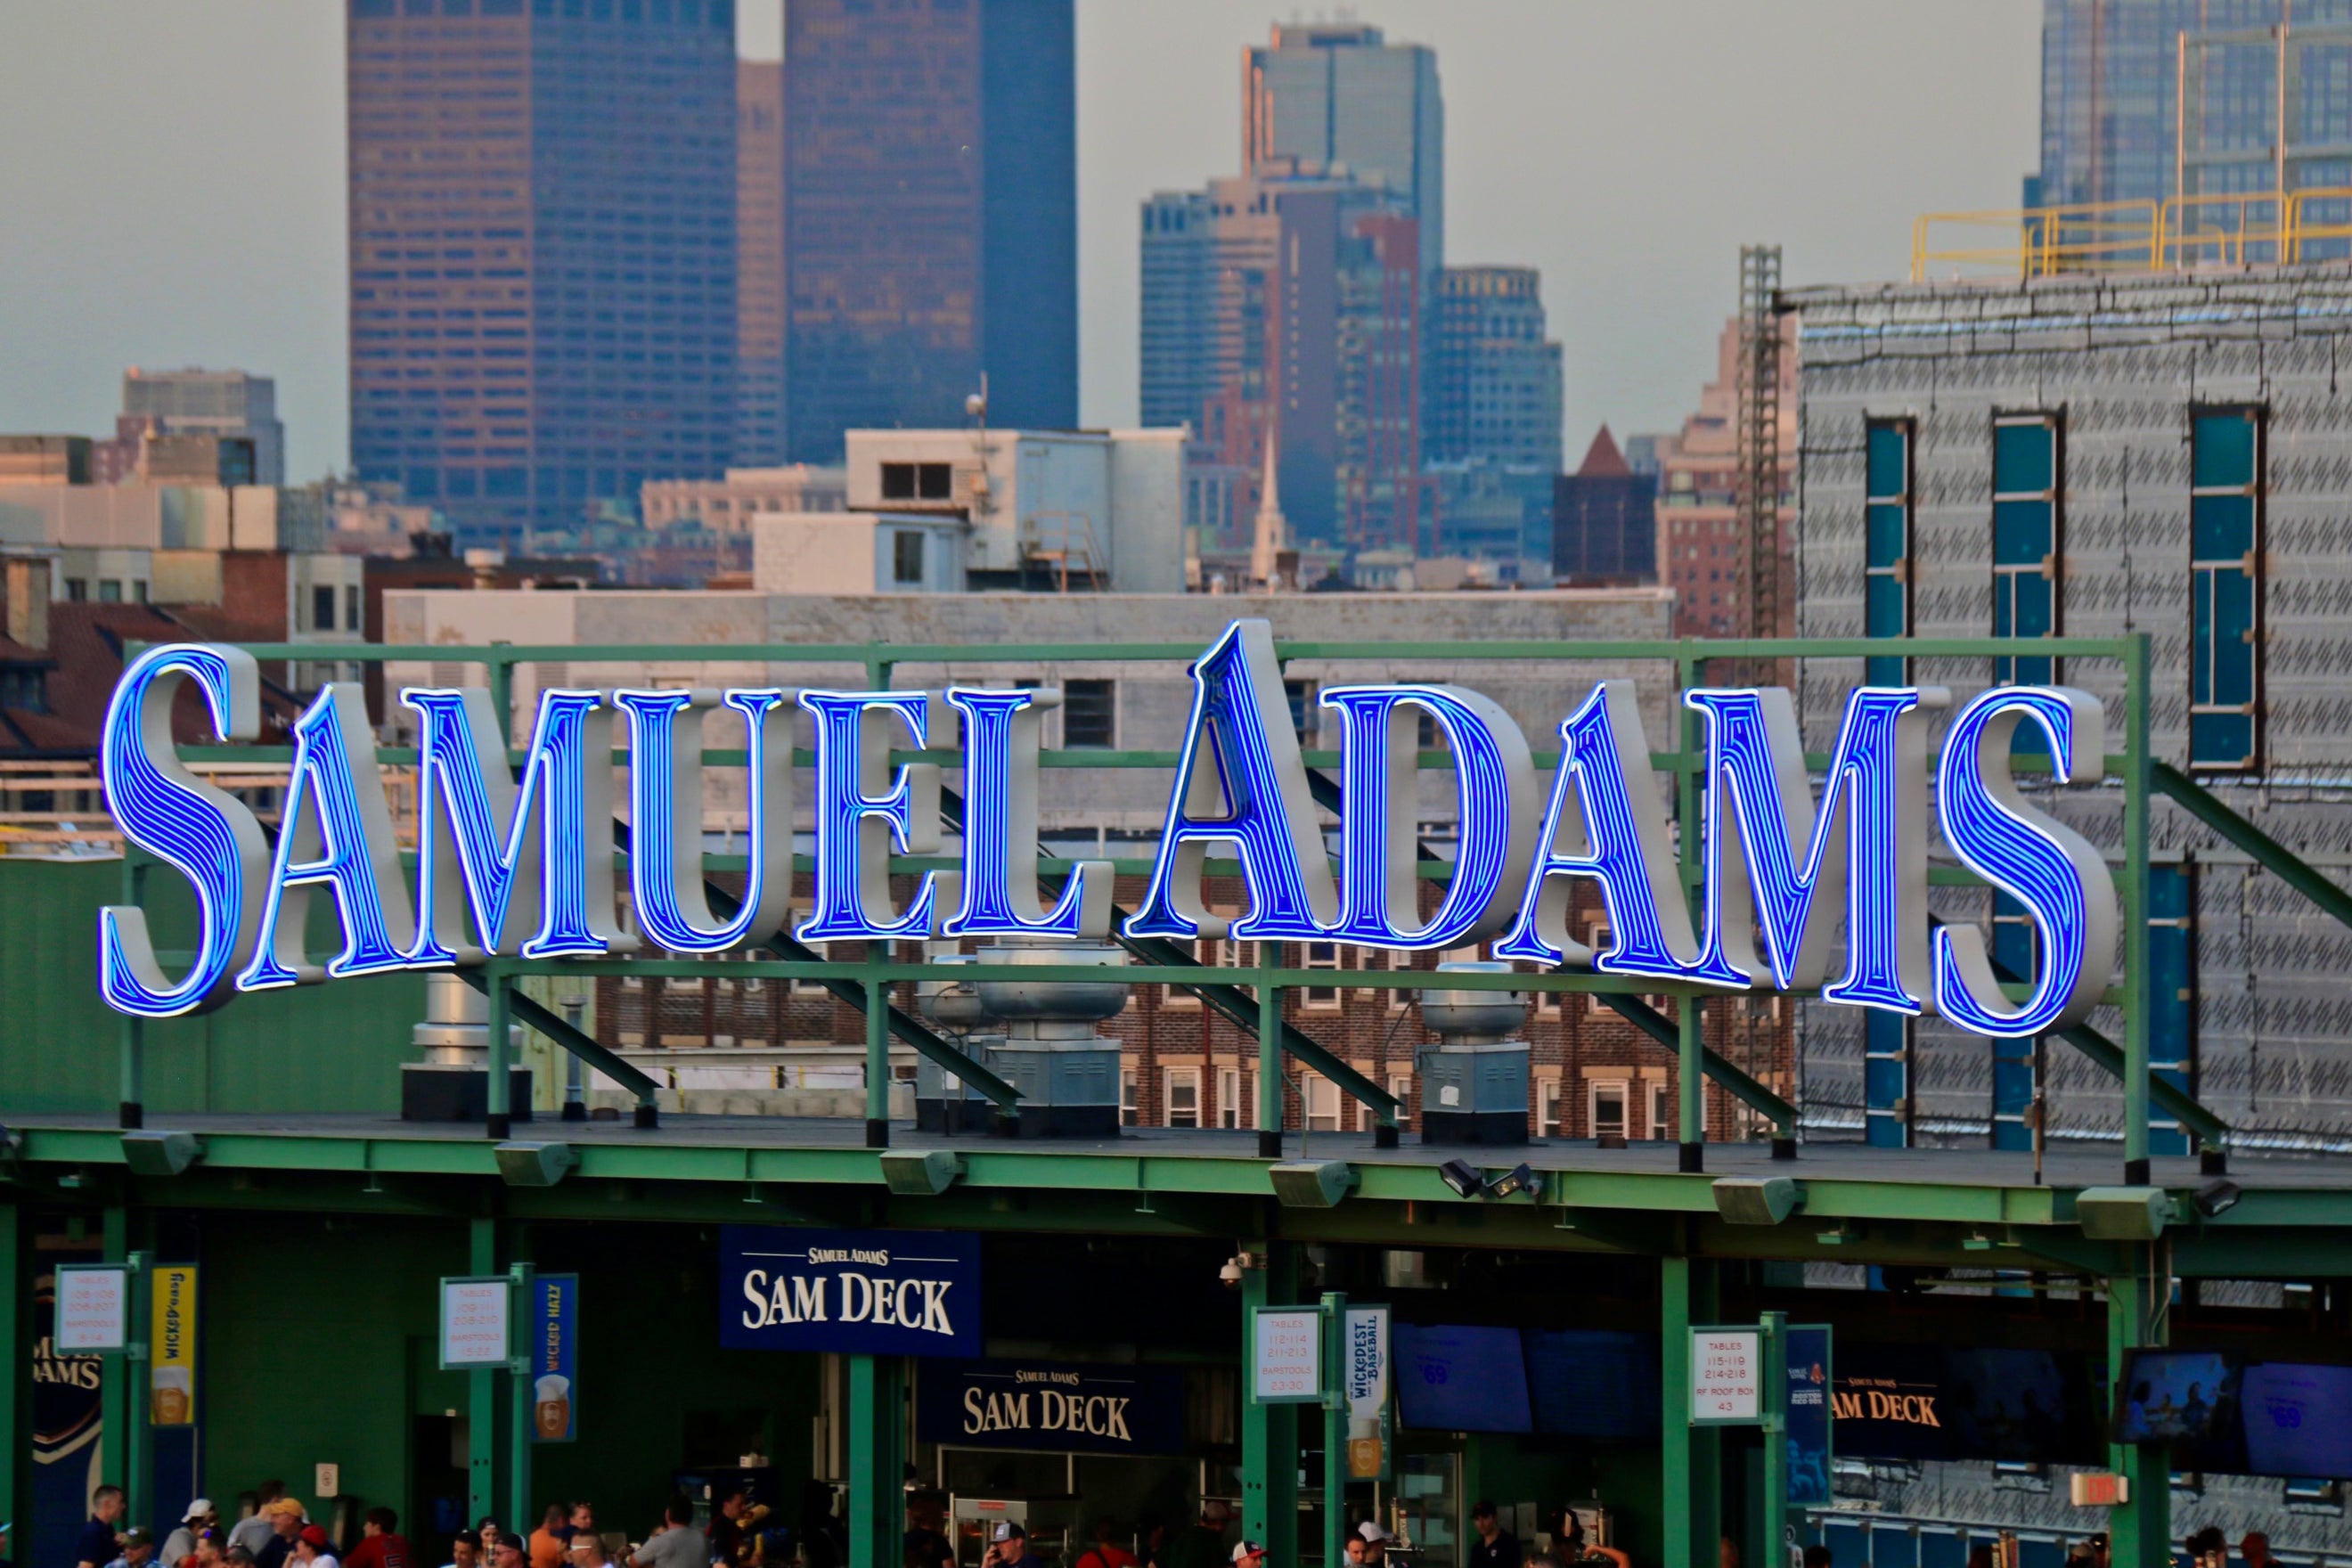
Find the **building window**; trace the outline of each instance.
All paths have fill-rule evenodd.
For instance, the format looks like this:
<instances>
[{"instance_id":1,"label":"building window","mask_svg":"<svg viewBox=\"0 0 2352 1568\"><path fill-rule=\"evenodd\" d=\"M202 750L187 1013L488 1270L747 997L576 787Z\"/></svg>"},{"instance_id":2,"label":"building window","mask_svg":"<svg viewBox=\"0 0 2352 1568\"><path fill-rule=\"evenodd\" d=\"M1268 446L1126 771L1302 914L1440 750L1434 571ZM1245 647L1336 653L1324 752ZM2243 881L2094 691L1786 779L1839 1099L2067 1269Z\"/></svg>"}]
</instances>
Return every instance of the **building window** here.
<instances>
[{"instance_id":1,"label":"building window","mask_svg":"<svg viewBox=\"0 0 2352 1568\"><path fill-rule=\"evenodd\" d=\"M1310 942L1305 944L1304 967L1308 970L1339 971L1345 968L1342 952L1339 944L1332 942ZM1309 984L1303 988L1302 1004L1309 1008L1336 1009L1341 1005L1341 988L1336 984L1325 985Z\"/></svg>"},{"instance_id":2,"label":"building window","mask_svg":"<svg viewBox=\"0 0 2352 1568\"><path fill-rule=\"evenodd\" d=\"M1170 1128L1193 1129L1202 1126L1201 1108L1202 1069L1197 1067L1171 1068L1163 1068L1163 1123Z\"/></svg>"},{"instance_id":3,"label":"building window","mask_svg":"<svg viewBox=\"0 0 2352 1568\"><path fill-rule=\"evenodd\" d=\"M1304 1073L1300 1078L1303 1125L1307 1131L1341 1131L1341 1091L1334 1081L1317 1074Z\"/></svg>"},{"instance_id":4,"label":"building window","mask_svg":"<svg viewBox=\"0 0 2352 1568\"><path fill-rule=\"evenodd\" d=\"M1648 1137L1654 1141L1675 1141L1678 1131L1676 1109L1670 1085L1662 1079L1648 1083Z\"/></svg>"},{"instance_id":5,"label":"building window","mask_svg":"<svg viewBox=\"0 0 2352 1568\"><path fill-rule=\"evenodd\" d=\"M2260 742L2259 708L2263 667L2264 416L2258 406L2192 409L2191 473L2189 762L2199 768L2243 770L2256 766Z\"/></svg>"},{"instance_id":6,"label":"building window","mask_svg":"<svg viewBox=\"0 0 2352 1568\"><path fill-rule=\"evenodd\" d=\"M1229 1130L1249 1129L1254 1125L1254 1116L1244 1096L1241 1071L1236 1068L1219 1068L1217 1079L1218 1115L1220 1127Z\"/></svg>"},{"instance_id":7,"label":"building window","mask_svg":"<svg viewBox=\"0 0 2352 1568\"><path fill-rule=\"evenodd\" d=\"M312 593L311 629L318 631L333 631L336 626L336 595L332 585L314 586Z\"/></svg>"},{"instance_id":8,"label":"building window","mask_svg":"<svg viewBox=\"0 0 2352 1568\"><path fill-rule=\"evenodd\" d=\"M895 530L892 540L893 581L900 584L920 584L924 580L925 536L919 530Z\"/></svg>"},{"instance_id":9,"label":"building window","mask_svg":"<svg viewBox=\"0 0 2352 1568\"><path fill-rule=\"evenodd\" d=\"M1596 1139L1607 1137L1624 1138L1628 1135L1629 1081L1622 1079L1592 1079L1588 1086L1588 1118L1591 1133Z\"/></svg>"},{"instance_id":10,"label":"building window","mask_svg":"<svg viewBox=\"0 0 2352 1568\"><path fill-rule=\"evenodd\" d=\"M1538 1135L1543 1138L1560 1136L1561 1083L1558 1079L1545 1079L1538 1081Z\"/></svg>"},{"instance_id":11,"label":"building window","mask_svg":"<svg viewBox=\"0 0 2352 1568\"><path fill-rule=\"evenodd\" d=\"M346 584L344 591L344 629L356 632L362 629L362 598L361 586L356 584Z\"/></svg>"},{"instance_id":12,"label":"building window","mask_svg":"<svg viewBox=\"0 0 2352 1568\"><path fill-rule=\"evenodd\" d=\"M1909 636L1913 625L1909 564L1913 527L1912 485L1914 422L1906 418L1870 420L1866 426L1864 636L1895 638ZM1865 682L1874 686L1899 686L1906 682L1903 658L1875 657L1865 661Z\"/></svg>"},{"instance_id":13,"label":"building window","mask_svg":"<svg viewBox=\"0 0 2352 1568\"><path fill-rule=\"evenodd\" d=\"M1315 682L1304 679L1285 679L1285 692L1295 731L1302 745L1310 744L1316 709L1317 690Z\"/></svg>"},{"instance_id":14,"label":"building window","mask_svg":"<svg viewBox=\"0 0 2352 1568\"><path fill-rule=\"evenodd\" d=\"M1077 749L1113 749L1116 745L1116 683L1108 679L1072 679L1066 682L1063 710L1064 746Z\"/></svg>"},{"instance_id":15,"label":"building window","mask_svg":"<svg viewBox=\"0 0 2352 1568\"><path fill-rule=\"evenodd\" d=\"M79 577L67 577L65 581L66 597L68 602L85 602L88 598L88 584L85 579Z\"/></svg>"},{"instance_id":16,"label":"building window","mask_svg":"<svg viewBox=\"0 0 2352 1568\"><path fill-rule=\"evenodd\" d=\"M951 465L942 462L912 463L905 462L886 462L880 465L881 496L884 500L944 500L951 498Z\"/></svg>"},{"instance_id":17,"label":"building window","mask_svg":"<svg viewBox=\"0 0 2352 1568\"><path fill-rule=\"evenodd\" d=\"M100 603L121 603L123 597L122 585L121 579L100 579L99 585L99 598Z\"/></svg>"},{"instance_id":18,"label":"building window","mask_svg":"<svg viewBox=\"0 0 2352 1568\"><path fill-rule=\"evenodd\" d=\"M1397 1121L1401 1129L1410 1129L1415 1107L1412 1076L1408 1073L1394 1073L1388 1077L1386 1086L1390 1094L1397 1102Z\"/></svg>"},{"instance_id":19,"label":"building window","mask_svg":"<svg viewBox=\"0 0 2352 1568\"><path fill-rule=\"evenodd\" d=\"M1122 1126L1133 1127L1139 1124L1139 1074L1137 1068L1122 1068L1120 1079L1120 1121Z\"/></svg>"},{"instance_id":20,"label":"building window","mask_svg":"<svg viewBox=\"0 0 2352 1568\"><path fill-rule=\"evenodd\" d=\"M2042 637L2061 635L2063 542L2060 493L2063 487L2063 437L2059 415L2053 413L1997 416L1993 424L1992 635L1998 637ZM2054 662L2047 657L1994 659L1993 679L1997 684L2047 685L2054 679Z\"/></svg>"}]
</instances>

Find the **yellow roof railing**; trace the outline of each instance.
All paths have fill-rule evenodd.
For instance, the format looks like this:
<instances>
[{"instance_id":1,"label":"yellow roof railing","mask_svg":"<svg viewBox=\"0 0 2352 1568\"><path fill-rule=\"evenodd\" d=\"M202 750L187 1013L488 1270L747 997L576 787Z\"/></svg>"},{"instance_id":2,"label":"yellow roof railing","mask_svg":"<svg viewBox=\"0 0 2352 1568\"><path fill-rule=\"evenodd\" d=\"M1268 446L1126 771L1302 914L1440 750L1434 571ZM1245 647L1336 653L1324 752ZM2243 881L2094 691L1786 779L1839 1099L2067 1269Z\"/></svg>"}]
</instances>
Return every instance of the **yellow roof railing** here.
<instances>
[{"instance_id":1,"label":"yellow roof railing","mask_svg":"<svg viewBox=\"0 0 2352 1568\"><path fill-rule=\"evenodd\" d=\"M2157 273L2294 263L2314 259L2309 247L2318 241L2352 240L2352 187L2321 187L2290 193L2283 201L2274 192L2213 194L2148 200L1924 215L1914 222L1910 277L1915 283L1947 275L1957 279L2032 279L2078 273Z\"/></svg>"}]
</instances>

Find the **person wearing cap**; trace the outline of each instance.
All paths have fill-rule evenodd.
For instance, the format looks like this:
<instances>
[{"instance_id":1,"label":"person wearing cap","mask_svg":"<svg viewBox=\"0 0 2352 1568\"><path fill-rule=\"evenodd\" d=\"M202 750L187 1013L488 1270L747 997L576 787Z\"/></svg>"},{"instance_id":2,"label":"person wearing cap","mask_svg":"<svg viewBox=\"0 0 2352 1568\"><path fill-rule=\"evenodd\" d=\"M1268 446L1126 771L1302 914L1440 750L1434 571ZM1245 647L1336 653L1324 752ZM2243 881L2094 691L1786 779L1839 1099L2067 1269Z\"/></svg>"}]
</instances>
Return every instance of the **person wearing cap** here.
<instances>
[{"instance_id":1,"label":"person wearing cap","mask_svg":"<svg viewBox=\"0 0 2352 1568\"><path fill-rule=\"evenodd\" d=\"M1031 1548L1025 1530L1020 1523L1007 1521L999 1522L992 1531L991 1551L984 1568L1043 1568L1042 1561Z\"/></svg>"},{"instance_id":2,"label":"person wearing cap","mask_svg":"<svg viewBox=\"0 0 2352 1568\"><path fill-rule=\"evenodd\" d=\"M490 1552L490 1568L526 1568L527 1559L525 1544L521 1537L512 1532L499 1531Z\"/></svg>"},{"instance_id":3,"label":"person wearing cap","mask_svg":"<svg viewBox=\"0 0 2352 1568\"><path fill-rule=\"evenodd\" d=\"M148 1528L142 1526L127 1530L121 1537L121 1554L114 1559L108 1568L145 1568L153 1559L155 1543L153 1534Z\"/></svg>"},{"instance_id":4,"label":"person wearing cap","mask_svg":"<svg viewBox=\"0 0 2352 1568\"><path fill-rule=\"evenodd\" d=\"M299 1500L289 1497L281 1497L264 1507L263 1513L271 1521L272 1535L255 1554L256 1568L285 1568L293 1560L295 1544L307 1522L306 1511Z\"/></svg>"},{"instance_id":5,"label":"person wearing cap","mask_svg":"<svg viewBox=\"0 0 2352 1568\"><path fill-rule=\"evenodd\" d=\"M316 1524L305 1524L295 1537L293 1550L295 1562L302 1568L341 1568L325 1527Z\"/></svg>"},{"instance_id":6,"label":"person wearing cap","mask_svg":"<svg viewBox=\"0 0 2352 1568\"><path fill-rule=\"evenodd\" d=\"M1244 1538L1236 1543L1230 1555L1230 1562L1236 1568L1263 1568L1267 1551L1261 1543Z\"/></svg>"},{"instance_id":7,"label":"person wearing cap","mask_svg":"<svg viewBox=\"0 0 2352 1568\"><path fill-rule=\"evenodd\" d=\"M228 1546L241 1547L257 1560L274 1533L271 1506L286 1495L283 1481L272 1479L264 1480L251 1495L255 1502L254 1511L239 1520L229 1532Z\"/></svg>"},{"instance_id":8,"label":"person wearing cap","mask_svg":"<svg viewBox=\"0 0 2352 1568\"><path fill-rule=\"evenodd\" d=\"M1356 1539L1361 1542L1360 1560L1369 1568L1379 1568L1386 1563L1386 1546L1392 1538L1392 1534L1376 1520L1368 1519L1360 1522L1356 1532Z\"/></svg>"},{"instance_id":9,"label":"person wearing cap","mask_svg":"<svg viewBox=\"0 0 2352 1568\"><path fill-rule=\"evenodd\" d=\"M215 1507L208 1499L198 1498L191 1501L181 1523L166 1537L161 1555L167 1568L176 1568L184 1560L195 1553L198 1532L216 1525L218 1521Z\"/></svg>"},{"instance_id":10,"label":"person wearing cap","mask_svg":"<svg viewBox=\"0 0 2352 1568\"><path fill-rule=\"evenodd\" d=\"M1491 1500L1482 1499L1474 1507L1472 1520L1476 1537L1470 1546L1468 1560L1469 1568L1522 1568L1523 1555L1520 1544L1514 1535L1501 1527L1496 1508Z\"/></svg>"}]
</instances>

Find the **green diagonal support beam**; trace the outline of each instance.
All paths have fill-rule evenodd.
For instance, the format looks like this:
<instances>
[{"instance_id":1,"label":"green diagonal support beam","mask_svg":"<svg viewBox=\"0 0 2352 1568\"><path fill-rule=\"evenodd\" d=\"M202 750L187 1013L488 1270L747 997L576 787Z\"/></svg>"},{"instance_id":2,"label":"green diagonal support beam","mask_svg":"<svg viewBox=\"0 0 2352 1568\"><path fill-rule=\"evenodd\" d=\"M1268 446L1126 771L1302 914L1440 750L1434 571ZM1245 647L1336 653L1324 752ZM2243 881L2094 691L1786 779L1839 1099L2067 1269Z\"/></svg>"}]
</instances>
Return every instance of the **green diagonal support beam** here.
<instances>
[{"instance_id":1,"label":"green diagonal support beam","mask_svg":"<svg viewBox=\"0 0 2352 1568\"><path fill-rule=\"evenodd\" d=\"M1772 1121L1783 1135L1792 1136L1798 1115L1796 1108L1709 1047L1702 1053L1706 1076L1738 1100ZM1680 1038L1677 1023L1646 1005L1634 995L1603 992L1590 994L1632 1023L1638 1030L1671 1050L1679 1050Z\"/></svg>"},{"instance_id":2,"label":"green diagonal support beam","mask_svg":"<svg viewBox=\"0 0 2352 1568\"><path fill-rule=\"evenodd\" d=\"M658 1087L654 1079L569 1022L516 987L509 985L508 1006L517 1019L618 1082L643 1103L651 1103ZM457 972L476 990L488 993L489 981L479 969L467 968Z\"/></svg>"},{"instance_id":3,"label":"green diagonal support beam","mask_svg":"<svg viewBox=\"0 0 2352 1568\"><path fill-rule=\"evenodd\" d=\"M1279 1036L1282 1048L1340 1087L1345 1092L1381 1113L1392 1114L1399 1105L1395 1098L1318 1042L1285 1020ZM1123 932L1128 912L1115 905L1110 911L1111 940L1145 963L1199 968L1204 973L1215 973L1189 952L1164 939L1129 937ZM1233 984L1206 983L1187 986L1209 1007L1254 1039L1258 1035L1258 1001ZM954 792L942 787L940 810L944 822L961 835L963 829L961 798Z\"/></svg>"},{"instance_id":4,"label":"green diagonal support beam","mask_svg":"<svg viewBox=\"0 0 2352 1568\"><path fill-rule=\"evenodd\" d=\"M2208 1143L2219 1144L2229 1131L2228 1123L2178 1086L2151 1071L2147 1079L2151 1101ZM2063 1040L2117 1080L2123 1080L2127 1066L2123 1047L2086 1024L2079 1024L2053 1033L2053 1037ZM2030 977L2017 973L1986 949L1987 963L1999 981L2030 984ZM1931 927L1946 924L1940 918L1931 916Z\"/></svg>"},{"instance_id":5,"label":"green diagonal support beam","mask_svg":"<svg viewBox=\"0 0 2352 1568\"><path fill-rule=\"evenodd\" d=\"M1003 1111L1014 1111L1021 1098L1018 1090L952 1044L897 1006L886 1003L887 1021L890 1034L982 1094ZM826 963L826 957L780 930L761 945L785 962ZM868 1006L866 984L858 980L825 978L817 982L831 994L865 1015ZM707 879L703 886L713 913L721 919L730 918L740 906L735 896ZM625 853L629 845L628 826L616 819L613 830L616 847Z\"/></svg>"},{"instance_id":6,"label":"green diagonal support beam","mask_svg":"<svg viewBox=\"0 0 2352 1568\"><path fill-rule=\"evenodd\" d=\"M2337 922L2352 927L2352 896L2179 770L2160 760L2151 763L2151 784L2209 827L2275 874Z\"/></svg>"}]
</instances>

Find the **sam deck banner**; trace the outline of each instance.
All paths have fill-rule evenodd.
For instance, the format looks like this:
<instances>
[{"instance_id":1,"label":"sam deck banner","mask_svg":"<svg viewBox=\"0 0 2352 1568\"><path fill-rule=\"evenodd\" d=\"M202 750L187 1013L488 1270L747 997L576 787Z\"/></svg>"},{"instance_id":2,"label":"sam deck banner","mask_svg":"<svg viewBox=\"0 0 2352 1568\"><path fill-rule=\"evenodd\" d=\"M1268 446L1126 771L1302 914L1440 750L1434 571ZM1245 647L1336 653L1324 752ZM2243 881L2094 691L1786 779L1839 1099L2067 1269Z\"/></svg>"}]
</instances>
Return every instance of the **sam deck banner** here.
<instances>
[{"instance_id":1,"label":"sam deck banner","mask_svg":"<svg viewBox=\"0 0 2352 1568\"><path fill-rule=\"evenodd\" d=\"M1061 1364L1008 1361L927 1365L917 1374L917 1436L919 1440L957 1447L1118 1454L1172 1454L1183 1451L1184 1379L1181 1370L1165 1367Z\"/></svg>"},{"instance_id":2,"label":"sam deck banner","mask_svg":"<svg viewBox=\"0 0 2352 1568\"><path fill-rule=\"evenodd\" d=\"M729 1226L722 1230L719 1287L720 1343L728 1348L973 1359L982 1348L980 1237L970 1233L831 1230Z\"/></svg>"}]
</instances>

